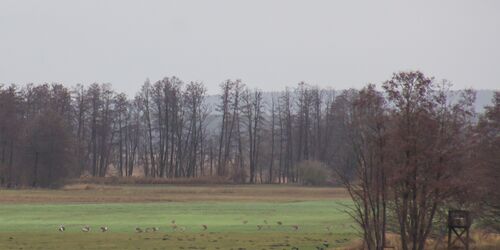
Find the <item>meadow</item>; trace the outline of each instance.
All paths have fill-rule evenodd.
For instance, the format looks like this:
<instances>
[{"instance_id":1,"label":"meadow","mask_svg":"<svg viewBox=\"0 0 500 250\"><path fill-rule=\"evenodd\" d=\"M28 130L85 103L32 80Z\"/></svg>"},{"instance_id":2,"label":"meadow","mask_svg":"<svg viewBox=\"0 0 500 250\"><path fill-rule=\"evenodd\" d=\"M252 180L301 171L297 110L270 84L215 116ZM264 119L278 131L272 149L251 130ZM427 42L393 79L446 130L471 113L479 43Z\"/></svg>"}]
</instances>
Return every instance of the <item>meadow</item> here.
<instances>
[{"instance_id":1,"label":"meadow","mask_svg":"<svg viewBox=\"0 0 500 250\"><path fill-rule=\"evenodd\" d=\"M316 188L292 186L264 185L260 186L248 185L175 186L169 185L111 186L107 185L70 185L58 190L37 189L21 190L0 190L0 249L297 249L315 249L322 247L328 250L350 246L357 235L351 220L342 210L350 203L343 189L332 188ZM158 227L160 231L138 233L134 230L137 226L142 229ZM80 232L83 225L88 225L93 229L88 233ZM60 224L64 224L66 229L63 233L57 230ZM103 233L98 229L102 226L107 226L110 230ZM176 228L172 227L174 219ZM206 231L202 225L207 225Z\"/></svg>"}]
</instances>

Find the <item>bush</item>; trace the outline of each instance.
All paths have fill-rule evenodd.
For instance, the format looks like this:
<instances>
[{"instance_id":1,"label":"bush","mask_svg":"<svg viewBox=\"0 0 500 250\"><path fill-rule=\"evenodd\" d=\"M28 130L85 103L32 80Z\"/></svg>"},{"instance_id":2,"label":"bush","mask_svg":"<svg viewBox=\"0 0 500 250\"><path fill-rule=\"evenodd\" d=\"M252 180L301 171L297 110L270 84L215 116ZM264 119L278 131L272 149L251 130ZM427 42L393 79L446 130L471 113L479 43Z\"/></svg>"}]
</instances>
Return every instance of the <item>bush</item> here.
<instances>
[{"instance_id":1,"label":"bush","mask_svg":"<svg viewBox=\"0 0 500 250\"><path fill-rule=\"evenodd\" d=\"M245 183L245 180L246 182L248 176L245 170L246 169L244 169L237 167L233 170L233 171L230 176L230 180L231 179L233 183Z\"/></svg>"},{"instance_id":2,"label":"bush","mask_svg":"<svg viewBox=\"0 0 500 250\"><path fill-rule=\"evenodd\" d=\"M331 181L331 172L325 164L321 162L317 161L303 161L298 164L299 176L300 181L303 185L322 186L329 184Z\"/></svg>"}]
</instances>

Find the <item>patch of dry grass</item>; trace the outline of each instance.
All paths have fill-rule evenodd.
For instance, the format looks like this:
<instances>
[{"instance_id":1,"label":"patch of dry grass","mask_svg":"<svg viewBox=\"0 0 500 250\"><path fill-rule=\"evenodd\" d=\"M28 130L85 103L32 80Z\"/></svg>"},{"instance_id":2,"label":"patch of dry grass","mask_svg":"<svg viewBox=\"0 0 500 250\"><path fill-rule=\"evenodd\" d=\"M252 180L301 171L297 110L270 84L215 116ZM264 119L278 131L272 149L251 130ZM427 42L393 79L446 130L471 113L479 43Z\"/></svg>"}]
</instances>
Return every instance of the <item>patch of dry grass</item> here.
<instances>
[{"instance_id":1,"label":"patch of dry grass","mask_svg":"<svg viewBox=\"0 0 500 250\"><path fill-rule=\"evenodd\" d=\"M266 201L281 202L325 200L338 199L348 199L348 196L344 189L340 188L316 187L308 187L284 185L174 185L106 185L76 183L67 185L62 188L57 190L43 189L26 189L14 190L0 189L0 203L119 203L160 202L174 202L225 201Z\"/></svg>"},{"instance_id":2,"label":"patch of dry grass","mask_svg":"<svg viewBox=\"0 0 500 250\"><path fill-rule=\"evenodd\" d=\"M87 184L110 185L136 185L138 184L145 185L149 184L154 185L162 184L179 185L203 185L226 184L233 184L227 177L209 176L190 178L155 178L138 176L124 177L112 176L107 177L83 177L66 181L66 184Z\"/></svg>"},{"instance_id":3,"label":"patch of dry grass","mask_svg":"<svg viewBox=\"0 0 500 250\"><path fill-rule=\"evenodd\" d=\"M470 249L481 250L493 250L500 249L500 234L490 233L485 232L478 229L472 229L471 234ZM447 250L447 236L440 239L429 239L426 243L426 249L441 250ZM400 250L400 246L401 242L399 239L399 235L395 234L387 234L387 240L389 248L387 249ZM363 250L363 245L361 240L356 240L351 243L350 247L345 249L359 250ZM463 245L455 244L455 247L452 247L452 249L464 249Z\"/></svg>"},{"instance_id":4,"label":"patch of dry grass","mask_svg":"<svg viewBox=\"0 0 500 250\"><path fill-rule=\"evenodd\" d=\"M123 233L90 233L86 234L80 233L45 233L41 234L27 233L4 233L0 232L0 249L121 249L163 249L167 250L172 249L223 249L270 250L293 249L294 246L298 249L317 249L326 239L336 249L349 249L341 247L344 245L335 243L339 236L324 234L326 233L305 233L301 234L283 233L257 233L253 234L243 233L168 233L163 232L137 234Z\"/></svg>"}]
</instances>

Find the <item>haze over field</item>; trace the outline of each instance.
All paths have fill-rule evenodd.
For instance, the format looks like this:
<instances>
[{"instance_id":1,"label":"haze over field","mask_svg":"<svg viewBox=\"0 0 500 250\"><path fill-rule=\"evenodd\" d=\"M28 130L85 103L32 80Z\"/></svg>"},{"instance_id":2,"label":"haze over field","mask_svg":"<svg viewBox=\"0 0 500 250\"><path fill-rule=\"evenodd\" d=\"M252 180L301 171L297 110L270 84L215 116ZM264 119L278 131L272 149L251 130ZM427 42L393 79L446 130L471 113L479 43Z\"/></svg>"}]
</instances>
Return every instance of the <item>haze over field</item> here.
<instances>
[{"instance_id":1,"label":"haze over field","mask_svg":"<svg viewBox=\"0 0 500 250\"><path fill-rule=\"evenodd\" d=\"M464 245L465 249L489 250L500 249L500 76L500 1L426 0L415 2L394 0L364 1L290 0L256 1L106 0L71 1L63 0L0 0L0 249L257 249L264 250L399 249L403 250L452 249Z\"/></svg>"},{"instance_id":2,"label":"haze over field","mask_svg":"<svg viewBox=\"0 0 500 250\"><path fill-rule=\"evenodd\" d=\"M78 83L110 82L120 91L133 96L147 77L155 81L167 76L177 76L186 81L204 81L210 94L218 93L218 84L227 79L241 78L248 86L261 88L266 91L282 90L284 85L293 86L300 81L342 89L353 87L359 88L368 82L378 83L389 78L393 72L404 70L420 70L439 79L445 78L455 83L455 88L499 89L498 71L500 60L500 1L426 1L412 2L390 1L246 1L126 1L120 0L62 1L58 0L38 1L8 1L0 1L0 28L2 35L0 42L0 83L58 82L70 85Z\"/></svg>"}]
</instances>

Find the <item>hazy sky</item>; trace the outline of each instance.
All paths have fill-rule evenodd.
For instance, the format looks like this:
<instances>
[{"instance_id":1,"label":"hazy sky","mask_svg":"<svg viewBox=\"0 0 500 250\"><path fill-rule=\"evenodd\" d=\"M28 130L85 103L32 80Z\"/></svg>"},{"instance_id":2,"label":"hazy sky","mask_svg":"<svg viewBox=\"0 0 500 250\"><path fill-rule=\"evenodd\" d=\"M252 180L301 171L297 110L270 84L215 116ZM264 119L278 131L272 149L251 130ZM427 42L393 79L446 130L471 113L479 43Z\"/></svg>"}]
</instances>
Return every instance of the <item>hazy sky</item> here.
<instances>
[{"instance_id":1,"label":"hazy sky","mask_svg":"<svg viewBox=\"0 0 500 250\"><path fill-rule=\"evenodd\" d=\"M57 82L73 85L77 83L111 82L117 90L133 95L148 76L152 81L175 75L185 81L204 81L210 93L217 93L219 83L226 79L241 78L247 85L268 90L276 90L304 81L312 84L337 88L359 87L368 82L378 83L391 77L394 71L418 69L429 75L451 80L457 87L500 88L500 1L378 1L272 1L206 1L160 1L88 0L82 1L54 0L36 1L0 0L0 83Z\"/></svg>"}]
</instances>

